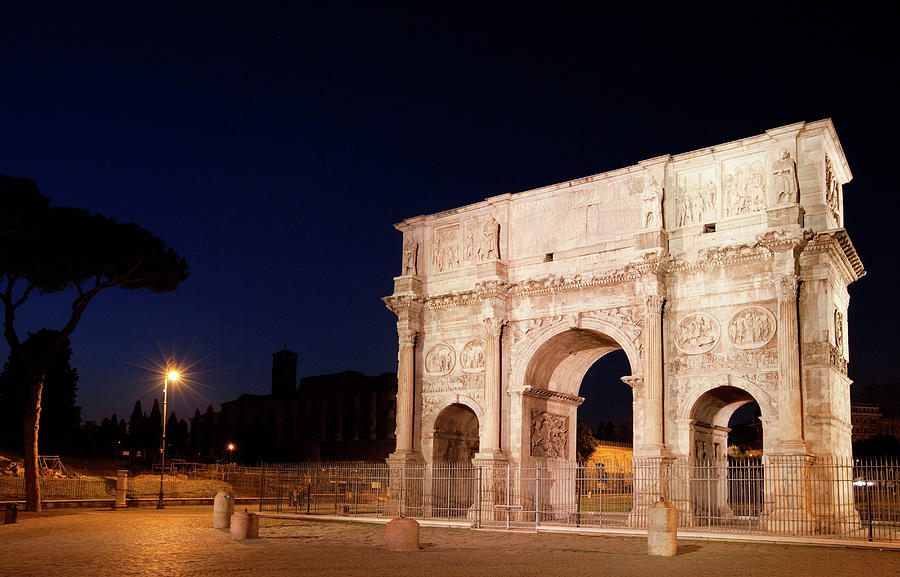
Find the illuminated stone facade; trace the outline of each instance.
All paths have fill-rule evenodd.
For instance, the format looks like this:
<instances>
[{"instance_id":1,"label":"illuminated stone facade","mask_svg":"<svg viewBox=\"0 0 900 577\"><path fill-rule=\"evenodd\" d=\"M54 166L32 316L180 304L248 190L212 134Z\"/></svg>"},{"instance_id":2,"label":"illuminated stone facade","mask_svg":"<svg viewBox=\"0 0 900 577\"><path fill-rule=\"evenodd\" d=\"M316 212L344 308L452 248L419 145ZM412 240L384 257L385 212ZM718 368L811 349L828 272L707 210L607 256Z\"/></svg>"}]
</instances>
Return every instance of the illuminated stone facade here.
<instances>
[{"instance_id":1,"label":"illuminated stone facade","mask_svg":"<svg viewBox=\"0 0 900 577\"><path fill-rule=\"evenodd\" d=\"M460 418L479 437L475 463L521 463L574 461L577 406L582 378L592 363L612 350L624 349L632 370L621 379L632 388L635 457L726 459L728 419L739 406L755 400L760 406L766 456L849 457L851 453L847 331L848 285L866 274L843 226L843 186L853 178L830 120L778 127L760 135L683 154L660 156L626 168L524 192L491 197L479 203L406 220L394 226L403 233L403 255L393 294L383 300L398 317L399 348L396 461L441 461L434 449L435 424L446 411L467 410L478 419Z\"/></svg>"}]
</instances>

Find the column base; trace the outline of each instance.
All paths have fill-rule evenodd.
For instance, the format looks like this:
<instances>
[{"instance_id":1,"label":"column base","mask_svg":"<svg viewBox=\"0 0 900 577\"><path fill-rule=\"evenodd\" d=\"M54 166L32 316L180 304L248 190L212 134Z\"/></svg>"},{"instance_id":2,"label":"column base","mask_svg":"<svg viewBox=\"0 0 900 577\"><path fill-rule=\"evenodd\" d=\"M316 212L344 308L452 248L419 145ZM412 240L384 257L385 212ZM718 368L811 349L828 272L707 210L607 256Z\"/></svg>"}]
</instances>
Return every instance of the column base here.
<instances>
[{"instance_id":1,"label":"column base","mask_svg":"<svg viewBox=\"0 0 900 577\"><path fill-rule=\"evenodd\" d=\"M390 502L395 505L395 517L421 517L425 514L424 505L425 482L424 475L424 460L421 454L415 451L395 451L386 460L389 470Z\"/></svg>"}]
</instances>

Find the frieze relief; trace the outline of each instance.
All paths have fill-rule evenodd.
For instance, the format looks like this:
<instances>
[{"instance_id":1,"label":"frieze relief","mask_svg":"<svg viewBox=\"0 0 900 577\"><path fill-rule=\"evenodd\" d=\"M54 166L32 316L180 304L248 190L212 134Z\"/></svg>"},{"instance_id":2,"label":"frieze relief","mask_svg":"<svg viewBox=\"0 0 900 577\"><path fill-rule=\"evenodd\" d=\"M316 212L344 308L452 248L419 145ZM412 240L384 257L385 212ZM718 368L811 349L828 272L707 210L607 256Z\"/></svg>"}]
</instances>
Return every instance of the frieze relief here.
<instances>
[{"instance_id":1,"label":"frieze relief","mask_svg":"<svg viewBox=\"0 0 900 577\"><path fill-rule=\"evenodd\" d=\"M740 311L733 315L728 325L728 332L729 338L734 346L741 349L752 349L759 348L770 342L776 331L776 320L773 314L765 308L758 306L751 306Z\"/></svg>"},{"instance_id":2,"label":"frieze relief","mask_svg":"<svg viewBox=\"0 0 900 577\"><path fill-rule=\"evenodd\" d=\"M671 359L668 364L668 370L670 374L676 375L698 373L705 373L730 370L736 370L773 369L777 367L778 357L777 348L770 348L732 353L706 353L699 355L681 356Z\"/></svg>"},{"instance_id":3,"label":"frieze relief","mask_svg":"<svg viewBox=\"0 0 900 577\"><path fill-rule=\"evenodd\" d=\"M737 376L763 389L772 390L776 389L778 385L778 372L773 370L771 371L763 371L759 372L738 374Z\"/></svg>"},{"instance_id":4,"label":"frieze relief","mask_svg":"<svg viewBox=\"0 0 900 577\"><path fill-rule=\"evenodd\" d=\"M461 374L434 377L427 377L423 379L423 393L453 392L462 391L483 390L484 386L484 377L483 373L465 373Z\"/></svg>"},{"instance_id":5,"label":"frieze relief","mask_svg":"<svg viewBox=\"0 0 900 577\"><path fill-rule=\"evenodd\" d=\"M469 373L482 372L485 368L485 341L480 339L475 339L465 344L459 356L460 366L463 371Z\"/></svg>"},{"instance_id":6,"label":"frieze relief","mask_svg":"<svg viewBox=\"0 0 900 577\"><path fill-rule=\"evenodd\" d=\"M532 457L568 459L568 444L569 430L567 417L533 409L531 415L531 436L530 440L531 448L530 453Z\"/></svg>"},{"instance_id":7,"label":"frieze relief","mask_svg":"<svg viewBox=\"0 0 900 577\"><path fill-rule=\"evenodd\" d=\"M428 374L437 375L444 375L449 373L453 370L455 363L455 354L453 348L445 344L437 344L430 349L425 357L425 369Z\"/></svg>"},{"instance_id":8,"label":"frieze relief","mask_svg":"<svg viewBox=\"0 0 900 577\"><path fill-rule=\"evenodd\" d=\"M675 330L675 345L682 352L689 355L701 354L711 350L716 346L720 337L720 327L718 321L709 314L700 312L688 315L679 321Z\"/></svg>"}]
</instances>

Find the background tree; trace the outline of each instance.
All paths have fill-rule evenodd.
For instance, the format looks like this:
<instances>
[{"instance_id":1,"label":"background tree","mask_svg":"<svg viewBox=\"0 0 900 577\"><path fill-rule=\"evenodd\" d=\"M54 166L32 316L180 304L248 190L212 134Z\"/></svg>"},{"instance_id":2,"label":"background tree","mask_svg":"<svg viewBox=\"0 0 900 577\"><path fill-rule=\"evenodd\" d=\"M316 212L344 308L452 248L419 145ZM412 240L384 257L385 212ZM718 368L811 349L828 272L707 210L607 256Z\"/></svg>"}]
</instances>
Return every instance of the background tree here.
<instances>
[{"instance_id":1,"label":"background tree","mask_svg":"<svg viewBox=\"0 0 900 577\"><path fill-rule=\"evenodd\" d=\"M70 364L72 350L68 339L64 339L56 354L51 360L45 375L42 399L42 411L45 423L43 434L44 439L54 446L56 451L67 448L78 431L80 420L78 409L75 405L77 388L78 373ZM3 428L5 438L21 446L23 440L25 406L28 390L26 369L20 357L11 353L0 375L0 424ZM59 336L58 331L46 329L30 334L21 346L29 357L38 357L56 341Z\"/></svg>"},{"instance_id":2,"label":"background tree","mask_svg":"<svg viewBox=\"0 0 900 577\"><path fill-rule=\"evenodd\" d=\"M157 292L173 291L189 274L185 260L152 234L133 223L123 223L80 209L50 206L50 199L40 194L32 180L0 175L0 288L0 302L3 306L3 333L12 353L21 360L26 373L27 393L24 429L24 446L26 510L41 511L41 503L37 464L41 401L46 373L52 360L74 330L91 301L104 289L118 287L131 290L145 288ZM71 314L48 347L36 354L25 349L16 329L16 315L32 296L63 292L72 293Z\"/></svg>"},{"instance_id":3,"label":"background tree","mask_svg":"<svg viewBox=\"0 0 900 577\"><path fill-rule=\"evenodd\" d=\"M578 462L585 462L591 456L599 442L594 436L589 425L582 421L578 421L577 425L576 440L576 453Z\"/></svg>"}]
</instances>

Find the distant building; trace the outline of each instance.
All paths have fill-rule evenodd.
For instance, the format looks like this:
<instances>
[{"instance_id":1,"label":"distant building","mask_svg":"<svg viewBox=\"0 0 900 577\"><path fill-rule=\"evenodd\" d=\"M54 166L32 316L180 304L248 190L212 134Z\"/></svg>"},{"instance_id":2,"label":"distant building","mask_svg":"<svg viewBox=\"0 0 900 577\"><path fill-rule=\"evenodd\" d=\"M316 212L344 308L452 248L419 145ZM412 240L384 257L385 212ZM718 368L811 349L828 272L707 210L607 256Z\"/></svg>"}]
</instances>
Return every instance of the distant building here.
<instances>
[{"instance_id":1,"label":"distant building","mask_svg":"<svg viewBox=\"0 0 900 577\"><path fill-rule=\"evenodd\" d=\"M215 419L215 444L223 446L230 442L236 443L239 461L384 460L394 449L395 408L397 380L393 372L370 377L354 371L302 378L296 389L297 355L288 349L273 354L272 395L242 395L237 399L222 403L220 412Z\"/></svg>"},{"instance_id":2,"label":"distant building","mask_svg":"<svg viewBox=\"0 0 900 577\"><path fill-rule=\"evenodd\" d=\"M894 415L884 414L877 402L869 402L853 399L851 403L852 441L856 442L878 435L889 435L900 438L900 418Z\"/></svg>"}]
</instances>

